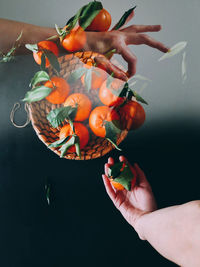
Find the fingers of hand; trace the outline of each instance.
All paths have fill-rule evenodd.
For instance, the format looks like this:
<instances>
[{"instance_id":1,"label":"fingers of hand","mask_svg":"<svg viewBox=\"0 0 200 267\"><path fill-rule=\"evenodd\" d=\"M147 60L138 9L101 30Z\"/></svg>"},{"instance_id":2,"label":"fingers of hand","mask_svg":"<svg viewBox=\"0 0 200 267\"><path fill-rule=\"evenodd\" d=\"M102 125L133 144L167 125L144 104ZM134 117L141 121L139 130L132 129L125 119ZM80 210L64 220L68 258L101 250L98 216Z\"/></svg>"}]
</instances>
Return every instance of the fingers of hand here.
<instances>
[{"instance_id":1,"label":"fingers of hand","mask_svg":"<svg viewBox=\"0 0 200 267\"><path fill-rule=\"evenodd\" d=\"M103 180L105 187L107 193L113 202L115 201L116 195L116 194L113 188L112 187L112 186L107 176L106 175L102 175Z\"/></svg>"},{"instance_id":2,"label":"fingers of hand","mask_svg":"<svg viewBox=\"0 0 200 267\"><path fill-rule=\"evenodd\" d=\"M161 25L132 25L128 27L121 30L119 31L126 32L134 32L138 33L149 32L157 32L161 30L162 29Z\"/></svg>"},{"instance_id":3,"label":"fingers of hand","mask_svg":"<svg viewBox=\"0 0 200 267\"><path fill-rule=\"evenodd\" d=\"M120 49L119 52L123 58L128 64L128 75L129 77L133 76L136 72L137 59L135 55L132 52L127 46L125 43Z\"/></svg>"},{"instance_id":4,"label":"fingers of hand","mask_svg":"<svg viewBox=\"0 0 200 267\"><path fill-rule=\"evenodd\" d=\"M169 48L164 45L163 43L159 42L156 40L145 34L138 34L138 44L145 44L149 46L157 49L160 50L160 51L165 53L168 52Z\"/></svg>"},{"instance_id":5,"label":"fingers of hand","mask_svg":"<svg viewBox=\"0 0 200 267\"><path fill-rule=\"evenodd\" d=\"M95 57L95 62L99 68L101 68L107 72L109 74L110 74L114 73L114 77L120 79L127 82L128 78L125 72L110 62L109 59L108 59L104 57Z\"/></svg>"}]
</instances>

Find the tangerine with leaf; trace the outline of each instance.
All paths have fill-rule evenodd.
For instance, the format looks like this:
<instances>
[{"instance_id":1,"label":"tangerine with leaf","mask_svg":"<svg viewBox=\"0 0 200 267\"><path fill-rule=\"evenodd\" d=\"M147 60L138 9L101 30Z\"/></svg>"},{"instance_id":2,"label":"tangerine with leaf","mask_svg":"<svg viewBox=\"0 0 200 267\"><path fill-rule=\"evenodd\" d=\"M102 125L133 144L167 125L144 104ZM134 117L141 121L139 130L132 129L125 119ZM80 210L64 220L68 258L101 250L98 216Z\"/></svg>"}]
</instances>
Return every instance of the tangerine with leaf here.
<instances>
[{"instance_id":1,"label":"tangerine with leaf","mask_svg":"<svg viewBox=\"0 0 200 267\"><path fill-rule=\"evenodd\" d=\"M65 125L61 128L59 136L60 140L62 140L68 137L72 138L73 135L77 135L79 139L80 150L84 148L88 143L89 139L89 132L86 126L81 123L77 122L74 122L73 124L74 128L74 132L70 124L67 124ZM73 153L77 151L75 145L77 144L73 144L67 151L68 152Z\"/></svg>"},{"instance_id":2,"label":"tangerine with leaf","mask_svg":"<svg viewBox=\"0 0 200 267\"><path fill-rule=\"evenodd\" d=\"M52 80L47 81L44 85L45 87L52 88L52 92L46 97L46 100L53 104L60 104L64 103L64 102L68 96L70 91L70 87L66 80L60 77L55 76L50 79Z\"/></svg>"},{"instance_id":3,"label":"tangerine with leaf","mask_svg":"<svg viewBox=\"0 0 200 267\"><path fill-rule=\"evenodd\" d=\"M99 89L103 83L106 79L107 77L107 73L103 70L99 68L97 68L91 65L93 63L88 63L90 64L85 64L84 67L92 71L88 74L92 76L88 78L92 80L91 81L90 89L95 90ZM81 78L82 84L85 85L87 81L86 82L87 76L87 71Z\"/></svg>"},{"instance_id":4,"label":"tangerine with leaf","mask_svg":"<svg viewBox=\"0 0 200 267\"><path fill-rule=\"evenodd\" d=\"M146 115L145 116L145 111L141 104L137 102L132 100L128 100L128 101L124 103L121 107L118 108L118 112L120 116L121 124L123 129L132 130L138 129L138 128L142 126L145 121Z\"/></svg>"},{"instance_id":5,"label":"tangerine with leaf","mask_svg":"<svg viewBox=\"0 0 200 267\"><path fill-rule=\"evenodd\" d=\"M123 81L119 79L113 79L110 85L108 86L107 80L103 83L99 91L99 98L103 104L110 107L111 106L117 106L124 102L124 98L122 97L120 97L120 95L123 89L124 81Z\"/></svg>"},{"instance_id":6,"label":"tangerine with leaf","mask_svg":"<svg viewBox=\"0 0 200 267\"><path fill-rule=\"evenodd\" d=\"M66 106L77 107L77 110L76 115L74 120L77 121L82 121L86 120L89 116L91 111L92 105L91 101L90 100L85 94L79 93L73 93L75 94L71 94L66 100L64 104L65 108Z\"/></svg>"},{"instance_id":7,"label":"tangerine with leaf","mask_svg":"<svg viewBox=\"0 0 200 267\"><path fill-rule=\"evenodd\" d=\"M54 42L50 41L46 40L48 41L42 41L37 44L38 50L38 52L33 52L33 55L34 59L38 65L41 65L42 59L42 55L44 54L43 50L47 50L51 52L52 52L57 58L59 54L59 50L57 46ZM50 63L48 59L49 58L45 58L46 61L45 66L47 69L50 65Z\"/></svg>"}]
</instances>

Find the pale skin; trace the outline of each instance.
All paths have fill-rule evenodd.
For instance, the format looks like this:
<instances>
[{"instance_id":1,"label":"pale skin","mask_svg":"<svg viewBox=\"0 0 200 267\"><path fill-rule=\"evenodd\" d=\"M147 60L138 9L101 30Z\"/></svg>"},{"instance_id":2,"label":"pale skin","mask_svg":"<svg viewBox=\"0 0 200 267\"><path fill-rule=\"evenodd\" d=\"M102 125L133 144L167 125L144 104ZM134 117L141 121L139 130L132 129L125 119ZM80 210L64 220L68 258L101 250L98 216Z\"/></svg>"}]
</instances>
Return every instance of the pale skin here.
<instances>
[{"instance_id":1,"label":"pale skin","mask_svg":"<svg viewBox=\"0 0 200 267\"><path fill-rule=\"evenodd\" d=\"M150 185L147 180L144 173L136 163L133 167L129 164L130 167L135 169L137 174L137 184L129 193L125 188L123 191L119 191L113 188L108 177L108 168L114 164L114 160L110 157L105 165L105 173L102 177L108 194L115 206L126 220L135 230L142 240L147 240L161 255L179 265L185 267L200 267L200 255L199 251L200 245L200 200L194 201L181 205L173 206L163 209L157 210L156 202ZM127 162L125 157L121 156L119 159L120 161Z\"/></svg>"},{"instance_id":2,"label":"pale skin","mask_svg":"<svg viewBox=\"0 0 200 267\"><path fill-rule=\"evenodd\" d=\"M83 50L86 51L92 51L97 52L101 54L105 54L111 50L116 49L115 53L120 54L123 58L128 64L128 69L127 73L121 70L116 66L112 64L109 60L104 57L100 57L96 59L97 62L103 63L106 67L108 73L115 72L115 77L126 81L130 77L136 73L136 69L137 59L133 52L130 50L129 45L141 45L143 44L159 50L165 53L170 49L166 45L150 37L146 32L159 32L161 29L161 25L133 25L128 27L114 31L113 30L106 32L87 32L87 41ZM0 51L4 53L4 54L8 52L15 42L21 31L23 31L23 35L19 42L20 42L20 48L16 52L16 54L21 54L30 52L25 48L25 44L29 43L33 44L37 43L57 34L56 30L54 28L42 27L34 25L21 22L11 21L13 20L0 19L0 36L6 36L6 38L1 38L0 43Z\"/></svg>"}]
</instances>

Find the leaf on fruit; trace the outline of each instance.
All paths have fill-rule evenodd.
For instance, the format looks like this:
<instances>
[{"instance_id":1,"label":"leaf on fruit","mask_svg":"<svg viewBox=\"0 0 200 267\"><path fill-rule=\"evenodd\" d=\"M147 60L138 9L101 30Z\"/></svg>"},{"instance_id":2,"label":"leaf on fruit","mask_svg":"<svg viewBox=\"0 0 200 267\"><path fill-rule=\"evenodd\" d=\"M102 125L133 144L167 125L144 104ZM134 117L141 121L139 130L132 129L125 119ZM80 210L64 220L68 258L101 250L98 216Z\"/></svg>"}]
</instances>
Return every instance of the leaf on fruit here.
<instances>
[{"instance_id":1,"label":"leaf on fruit","mask_svg":"<svg viewBox=\"0 0 200 267\"><path fill-rule=\"evenodd\" d=\"M108 174L109 178L113 178L114 179L120 175L121 171L122 168L124 163L123 162L119 162L117 163L112 166L108 168Z\"/></svg>"},{"instance_id":2,"label":"leaf on fruit","mask_svg":"<svg viewBox=\"0 0 200 267\"><path fill-rule=\"evenodd\" d=\"M74 28L78 21L81 15L81 14L83 11L87 6L86 4L85 6L84 6L78 10L78 11L75 16L74 16L69 20L68 21L66 25L66 26L68 25L67 31L69 31Z\"/></svg>"},{"instance_id":3,"label":"leaf on fruit","mask_svg":"<svg viewBox=\"0 0 200 267\"><path fill-rule=\"evenodd\" d=\"M105 125L106 133L106 139L113 144L116 149L120 151L122 150L116 145L118 136L121 132L119 121L115 120L112 121L107 121Z\"/></svg>"},{"instance_id":4,"label":"leaf on fruit","mask_svg":"<svg viewBox=\"0 0 200 267\"><path fill-rule=\"evenodd\" d=\"M25 96L25 98L21 101L25 101L30 103L33 102L39 101L43 99L49 95L52 91L52 88L47 87L43 86L39 86L35 88L33 89L35 90L28 91Z\"/></svg>"},{"instance_id":5,"label":"leaf on fruit","mask_svg":"<svg viewBox=\"0 0 200 267\"><path fill-rule=\"evenodd\" d=\"M123 169L122 171L117 178L114 179L114 181L119 183L126 189L129 191L131 190L131 182L133 178L133 174L129 166L127 164Z\"/></svg>"},{"instance_id":6,"label":"leaf on fruit","mask_svg":"<svg viewBox=\"0 0 200 267\"><path fill-rule=\"evenodd\" d=\"M36 44L26 44L25 47L29 50L33 52L38 52L38 45Z\"/></svg>"},{"instance_id":7,"label":"leaf on fruit","mask_svg":"<svg viewBox=\"0 0 200 267\"><path fill-rule=\"evenodd\" d=\"M67 137L62 139L60 139L52 143L47 147L51 148L53 148L51 147L55 148L59 147L63 145L69 140L70 136Z\"/></svg>"},{"instance_id":8,"label":"leaf on fruit","mask_svg":"<svg viewBox=\"0 0 200 267\"><path fill-rule=\"evenodd\" d=\"M103 8L102 3L98 1L95 1L91 2L83 8L80 18L80 26L85 30L91 23L94 19L99 13Z\"/></svg>"},{"instance_id":9,"label":"leaf on fruit","mask_svg":"<svg viewBox=\"0 0 200 267\"><path fill-rule=\"evenodd\" d=\"M48 50L44 49L41 50L44 52L46 59L47 57L52 67L59 73L60 71L60 65L56 56L54 53Z\"/></svg>"},{"instance_id":10,"label":"leaf on fruit","mask_svg":"<svg viewBox=\"0 0 200 267\"><path fill-rule=\"evenodd\" d=\"M91 68L86 71L84 79L86 90L89 92L91 88L92 78L92 69Z\"/></svg>"},{"instance_id":11,"label":"leaf on fruit","mask_svg":"<svg viewBox=\"0 0 200 267\"><path fill-rule=\"evenodd\" d=\"M62 146L59 150L61 152L61 156L59 157L63 158L66 154L69 148L73 146L74 144L75 146L75 144L77 140L76 141L76 136L71 136L71 138L63 145Z\"/></svg>"},{"instance_id":12,"label":"leaf on fruit","mask_svg":"<svg viewBox=\"0 0 200 267\"><path fill-rule=\"evenodd\" d=\"M158 61L160 61L171 57L179 53L187 46L187 42L185 41L181 41L183 42L180 42L176 44L172 47L171 47L169 51L162 56Z\"/></svg>"},{"instance_id":13,"label":"leaf on fruit","mask_svg":"<svg viewBox=\"0 0 200 267\"><path fill-rule=\"evenodd\" d=\"M131 91L133 95L136 99L138 101L144 104L148 105L148 104L136 91L132 90Z\"/></svg>"},{"instance_id":14,"label":"leaf on fruit","mask_svg":"<svg viewBox=\"0 0 200 267\"><path fill-rule=\"evenodd\" d=\"M75 145L76 153L81 160L81 155L80 144L80 140L79 136L76 135L75 138Z\"/></svg>"},{"instance_id":15,"label":"leaf on fruit","mask_svg":"<svg viewBox=\"0 0 200 267\"><path fill-rule=\"evenodd\" d=\"M134 10L136 7L135 5L134 7L125 12L124 14L119 21L114 27L112 30L117 30L121 28L122 26L126 24L133 18L134 14Z\"/></svg>"},{"instance_id":16,"label":"leaf on fruit","mask_svg":"<svg viewBox=\"0 0 200 267\"><path fill-rule=\"evenodd\" d=\"M46 57L44 53L42 53L41 59L41 63L40 67L42 71L46 71Z\"/></svg>"},{"instance_id":17,"label":"leaf on fruit","mask_svg":"<svg viewBox=\"0 0 200 267\"><path fill-rule=\"evenodd\" d=\"M49 115L48 113L47 118L51 125L55 128L59 126L65 119L73 121L76 115L77 111L77 107L65 106L67 107L63 107L55 109L49 112Z\"/></svg>"},{"instance_id":18,"label":"leaf on fruit","mask_svg":"<svg viewBox=\"0 0 200 267\"><path fill-rule=\"evenodd\" d=\"M186 58L186 52L183 53L182 62L182 81L184 84L187 78L187 73Z\"/></svg>"},{"instance_id":19,"label":"leaf on fruit","mask_svg":"<svg viewBox=\"0 0 200 267\"><path fill-rule=\"evenodd\" d=\"M39 83L48 81L49 79L50 81L50 78L47 72L43 71L38 71L34 76L31 81L29 85L31 87L33 87Z\"/></svg>"},{"instance_id":20,"label":"leaf on fruit","mask_svg":"<svg viewBox=\"0 0 200 267\"><path fill-rule=\"evenodd\" d=\"M72 84L73 83L79 79L86 73L87 69L85 68L80 68L76 70L72 73L71 74L68 79L68 83Z\"/></svg>"}]
</instances>

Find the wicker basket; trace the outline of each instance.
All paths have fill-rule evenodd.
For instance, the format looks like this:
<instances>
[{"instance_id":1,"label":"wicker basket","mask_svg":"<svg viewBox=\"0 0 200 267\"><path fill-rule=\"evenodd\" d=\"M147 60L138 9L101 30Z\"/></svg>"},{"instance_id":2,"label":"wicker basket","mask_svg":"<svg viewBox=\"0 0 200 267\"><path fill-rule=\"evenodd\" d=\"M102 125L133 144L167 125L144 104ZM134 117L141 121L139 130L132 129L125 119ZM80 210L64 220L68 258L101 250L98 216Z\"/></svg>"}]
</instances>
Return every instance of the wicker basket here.
<instances>
[{"instance_id":1,"label":"wicker basket","mask_svg":"<svg viewBox=\"0 0 200 267\"><path fill-rule=\"evenodd\" d=\"M61 105L54 105L50 103L46 100L35 102L30 104L29 107L30 118L34 129L40 140L47 146L58 139L59 133L59 128L52 128L47 119L46 118L47 115L51 110L63 106ZM91 52L79 52L77 53L63 56L58 59L61 67L60 76L67 80L69 76L75 69L80 68L83 64L93 60L94 57L98 55L98 54ZM109 152L115 147L108 141L104 138L96 137L90 130L90 140L86 147L81 151L81 160L89 160L101 157ZM91 100L93 104L93 108L103 104L98 100L98 95L96 90L92 90L88 94L80 81L77 81L73 86L73 92L76 93L78 92L86 94ZM80 160L76 153L67 153L65 156L66 159ZM127 135L127 131L123 131L118 138L117 143L118 145L124 140ZM59 148L49 148L53 151L60 156ZM55 74L53 69L49 68L49 73L51 77ZM88 126L88 120L84 123Z\"/></svg>"}]
</instances>

